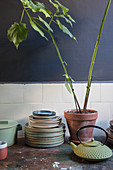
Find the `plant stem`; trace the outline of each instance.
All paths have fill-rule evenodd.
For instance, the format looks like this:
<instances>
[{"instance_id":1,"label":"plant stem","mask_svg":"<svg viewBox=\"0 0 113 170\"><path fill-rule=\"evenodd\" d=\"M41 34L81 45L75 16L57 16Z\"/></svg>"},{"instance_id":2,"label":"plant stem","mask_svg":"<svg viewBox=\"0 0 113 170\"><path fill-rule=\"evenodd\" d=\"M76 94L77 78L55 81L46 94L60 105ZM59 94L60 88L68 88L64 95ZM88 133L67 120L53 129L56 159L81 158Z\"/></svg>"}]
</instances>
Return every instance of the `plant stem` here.
<instances>
[{"instance_id":1,"label":"plant stem","mask_svg":"<svg viewBox=\"0 0 113 170\"><path fill-rule=\"evenodd\" d=\"M50 31L48 29L48 32L52 39L53 43L54 44L59 58L63 68L66 75L68 75L65 65L63 61L59 50L54 38ZM76 96L74 92L74 90L72 84L70 80L70 78L68 78L68 82L69 84L74 97L75 103L75 107L77 103L77 105L80 113L81 113L81 109ZM77 109L77 108L76 107L76 109Z\"/></svg>"},{"instance_id":2,"label":"plant stem","mask_svg":"<svg viewBox=\"0 0 113 170\"><path fill-rule=\"evenodd\" d=\"M100 40L100 39L102 32L104 26L105 20L107 16L111 1L112 0L108 0L108 1L104 14L101 24L97 39L93 54L91 63L89 71L88 81L87 86L85 98L83 110L83 112L86 112L86 109L88 101L90 89L91 85L92 75L93 70L95 61L98 48Z\"/></svg>"},{"instance_id":3,"label":"plant stem","mask_svg":"<svg viewBox=\"0 0 113 170\"><path fill-rule=\"evenodd\" d=\"M23 19L24 13L25 10L23 9L21 17L20 22L21 23Z\"/></svg>"},{"instance_id":4,"label":"plant stem","mask_svg":"<svg viewBox=\"0 0 113 170\"><path fill-rule=\"evenodd\" d=\"M62 58L58 47L53 36L50 31L49 29L48 32L50 36L52 39L53 43L55 47L59 58L63 68L66 75L68 75L67 70L66 71L65 63ZM67 78L69 84L74 98L75 104L75 106L78 113L78 108L80 113L82 112L78 101L76 96L71 82L69 76L68 76L68 80ZM56 11L52 17L49 23L50 26L52 22L53 21L55 20L53 20L55 15L57 14L57 9Z\"/></svg>"}]
</instances>

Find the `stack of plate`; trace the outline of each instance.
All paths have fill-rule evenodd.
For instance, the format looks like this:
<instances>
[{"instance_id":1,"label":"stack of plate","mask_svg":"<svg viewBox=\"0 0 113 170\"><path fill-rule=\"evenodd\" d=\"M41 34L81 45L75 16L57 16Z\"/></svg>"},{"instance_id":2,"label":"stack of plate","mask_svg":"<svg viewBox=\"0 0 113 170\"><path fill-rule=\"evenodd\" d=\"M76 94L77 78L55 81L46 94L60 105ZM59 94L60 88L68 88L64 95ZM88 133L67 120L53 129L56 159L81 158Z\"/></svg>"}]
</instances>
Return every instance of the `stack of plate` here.
<instances>
[{"instance_id":1,"label":"stack of plate","mask_svg":"<svg viewBox=\"0 0 113 170\"><path fill-rule=\"evenodd\" d=\"M58 146L64 143L65 127L66 126L62 123L62 119L58 116L57 117L55 112L47 111L40 110L42 111L37 111L33 112L33 115L29 116L29 122L25 124L25 143L30 146L35 147L51 147Z\"/></svg>"},{"instance_id":2,"label":"stack of plate","mask_svg":"<svg viewBox=\"0 0 113 170\"><path fill-rule=\"evenodd\" d=\"M108 134L108 142L112 144L113 144L113 120L111 120L110 123L109 129L108 127L106 130Z\"/></svg>"}]
</instances>

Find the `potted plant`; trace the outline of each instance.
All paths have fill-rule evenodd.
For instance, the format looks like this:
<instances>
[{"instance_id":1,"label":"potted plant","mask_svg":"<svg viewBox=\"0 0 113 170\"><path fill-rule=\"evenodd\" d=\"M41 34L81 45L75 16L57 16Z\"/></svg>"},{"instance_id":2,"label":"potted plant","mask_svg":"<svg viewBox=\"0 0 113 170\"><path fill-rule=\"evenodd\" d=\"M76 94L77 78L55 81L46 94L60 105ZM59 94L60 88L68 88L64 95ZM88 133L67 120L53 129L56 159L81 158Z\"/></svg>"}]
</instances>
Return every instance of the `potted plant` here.
<instances>
[{"instance_id":1,"label":"potted plant","mask_svg":"<svg viewBox=\"0 0 113 170\"><path fill-rule=\"evenodd\" d=\"M96 43L94 50L90 67L89 71L87 87L86 92L83 109L81 109L80 105L77 98L76 93L74 90L73 85L73 80L67 71L67 63L63 60L56 42L55 43L55 39L53 35L54 29L53 31L52 24L53 22L65 33L75 40L77 40L76 39L66 26L62 24L61 19L60 21L61 17L63 19L72 26L73 23L75 22L69 14L68 15L69 10L57 0L51 1L53 0L49 0L49 2L54 8L54 12L50 11L44 4L37 1L34 2L30 0L20 0L23 6L22 17L21 15L20 23L15 22L8 30L8 39L12 42L13 42L17 49L20 43L27 38L28 30L25 23L21 22L23 21L24 14L26 13L29 19L30 24L32 28L36 31L43 37L47 39L46 33L48 33L50 36L54 45L61 63L64 70L65 84L66 87L69 92L73 94L74 99L75 103L75 109L66 111L64 113L69 128L70 134L70 140L76 143L78 142L77 138L76 137L76 132L78 128L84 125L89 124L94 125L97 118L97 111L87 109L87 106L90 90L93 70L100 39L105 21L108 11L110 6L111 0L108 0L108 1L103 18L101 24ZM88 140L92 135L93 129L87 129L88 133L84 128L84 131L81 131L80 136L82 141ZM40 13L44 13L45 19L41 17ZM35 15L33 16L31 15L31 11ZM38 15L35 14L38 13ZM81 133L84 132L84 134Z\"/></svg>"}]
</instances>

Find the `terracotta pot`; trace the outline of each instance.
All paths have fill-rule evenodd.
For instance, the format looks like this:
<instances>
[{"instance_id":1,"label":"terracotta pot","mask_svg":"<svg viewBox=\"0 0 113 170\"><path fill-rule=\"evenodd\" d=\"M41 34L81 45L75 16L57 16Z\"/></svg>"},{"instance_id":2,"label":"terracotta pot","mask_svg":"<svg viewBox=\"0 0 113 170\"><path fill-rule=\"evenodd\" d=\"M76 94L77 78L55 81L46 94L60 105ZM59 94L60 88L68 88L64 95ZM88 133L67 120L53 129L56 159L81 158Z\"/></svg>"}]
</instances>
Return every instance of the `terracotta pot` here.
<instances>
[{"instance_id":1,"label":"terracotta pot","mask_svg":"<svg viewBox=\"0 0 113 170\"><path fill-rule=\"evenodd\" d=\"M75 109L70 109L72 110L68 110L64 111L64 115L66 119L68 127L70 134L70 138L68 139L76 144L79 144L80 143L77 137L76 138L76 133L79 128L86 125L95 125L96 120L98 116L98 112L94 110L87 110L87 113L81 113L83 114L77 113L72 113L73 111L77 112L76 111ZM79 136L82 142L87 141L91 139L93 134L93 128L86 128L82 130L81 130L79 134Z\"/></svg>"},{"instance_id":2,"label":"terracotta pot","mask_svg":"<svg viewBox=\"0 0 113 170\"><path fill-rule=\"evenodd\" d=\"M2 160L6 158L7 156L7 143L4 141L0 141L0 160Z\"/></svg>"}]
</instances>

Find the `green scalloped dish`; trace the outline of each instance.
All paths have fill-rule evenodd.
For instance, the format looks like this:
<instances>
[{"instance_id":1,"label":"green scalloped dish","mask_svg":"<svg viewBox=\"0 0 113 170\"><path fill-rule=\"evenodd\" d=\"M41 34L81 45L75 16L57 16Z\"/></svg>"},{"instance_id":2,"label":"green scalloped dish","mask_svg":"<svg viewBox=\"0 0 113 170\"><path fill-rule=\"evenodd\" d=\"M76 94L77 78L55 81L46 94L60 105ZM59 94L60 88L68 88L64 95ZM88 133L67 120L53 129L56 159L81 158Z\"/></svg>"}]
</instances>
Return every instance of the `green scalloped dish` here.
<instances>
[{"instance_id":1,"label":"green scalloped dish","mask_svg":"<svg viewBox=\"0 0 113 170\"><path fill-rule=\"evenodd\" d=\"M54 144L39 144L31 143L26 141L26 144L33 147L43 148L54 147L61 145L65 142L64 141L63 139L62 141Z\"/></svg>"},{"instance_id":2,"label":"green scalloped dish","mask_svg":"<svg viewBox=\"0 0 113 170\"><path fill-rule=\"evenodd\" d=\"M32 132L60 132L58 131L64 130L65 126L63 123L60 125L56 127L52 128L40 128L29 126L27 122L25 125L25 129Z\"/></svg>"}]
</instances>

